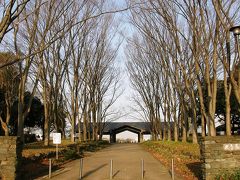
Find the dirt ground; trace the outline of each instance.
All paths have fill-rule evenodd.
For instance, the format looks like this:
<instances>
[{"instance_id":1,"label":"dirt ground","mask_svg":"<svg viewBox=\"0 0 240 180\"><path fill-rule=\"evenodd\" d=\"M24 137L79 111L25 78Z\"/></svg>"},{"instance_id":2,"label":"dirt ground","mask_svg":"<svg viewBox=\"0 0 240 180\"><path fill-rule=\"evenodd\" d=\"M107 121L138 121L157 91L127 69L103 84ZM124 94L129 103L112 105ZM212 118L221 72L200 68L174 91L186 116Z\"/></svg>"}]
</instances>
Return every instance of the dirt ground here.
<instances>
[{"instance_id":1,"label":"dirt ground","mask_svg":"<svg viewBox=\"0 0 240 180\"><path fill-rule=\"evenodd\" d=\"M110 179L110 161L112 158L113 164L113 179L120 180L138 180L142 179L141 168L142 170L142 158L144 162L144 180L171 180L171 172L167 169L157 160L149 153L144 150L139 144L114 144L109 147L97 152L88 154L83 160L83 164L82 179L87 180L105 180ZM75 179L79 179L80 160L76 160L66 164L63 169L53 174L51 179L60 180L65 180L69 179L73 180ZM180 180L180 178L175 175L175 180ZM38 179L43 179L42 177Z\"/></svg>"}]
</instances>

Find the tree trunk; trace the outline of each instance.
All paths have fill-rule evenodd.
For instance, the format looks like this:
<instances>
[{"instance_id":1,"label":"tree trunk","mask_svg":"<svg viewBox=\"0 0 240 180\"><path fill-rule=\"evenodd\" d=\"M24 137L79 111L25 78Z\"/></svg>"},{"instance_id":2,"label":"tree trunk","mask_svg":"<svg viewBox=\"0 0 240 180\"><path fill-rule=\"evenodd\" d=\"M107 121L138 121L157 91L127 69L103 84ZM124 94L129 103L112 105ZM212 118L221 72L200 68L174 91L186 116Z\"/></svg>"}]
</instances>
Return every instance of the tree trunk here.
<instances>
[{"instance_id":1,"label":"tree trunk","mask_svg":"<svg viewBox=\"0 0 240 180\"><path fill-rule=\"evenodd\" d=\"M192 131L193 143L196 144L198 143L198 139L197 128L197 122L196 124L197 120L196 114L196 110L194 107L193 111L192 126Z\"/></svg>"},{"instance_id":2,"label":"tree trunk","mask_svg":"<svg viewBox=\"0 0 240 180\"><path fill-rule=\"evenodd\" d=\"M210 118L210 136L216 136L215 120L214 116L215 116L212 111L213 110L209 110L211 111Z\"/></svg>"},{"instance_id":3,"label":"tree trunk","mask_svg":"<svg viewBox=\"0 0 240 180\"><path fill-rule=\"evenodd\" d=\"M178 132L178 124L176 115L176 111L172 112L174 113L174 141L177 142L178 140L178 135L179 137Z\"/></svg>"},{"instance_id":4,"label":"tree trunk","mask_svg":"<svg viewBox=\"0 0 240 180\"><path fill-rule=\"evenodd\" d=\"M182 142L187 142L187 118L186 109L184 104L182 104L182 110L183 112L181 120L182 118Z\"/></svg>"},{"instance_id":5,"label":"tree trunk","mask_svg":"<svg viewBox=\"0 0 240 180\"><path fill-rule=\"evenodd\" d=\"M201 128L202 132L201 130L201 136L204 137L206 136L206 131L205 118L203 114L201 114Z\"/></svg>"},{"instance_id":6,"label":"tree trunk","mask_svg":"<svg viewBox=\"0 0 240 180\"><path fill-rule=\"evenodd\" d=\"M23 143L24 141L24 124L23 109L23 103L21 102L25 102L21 99L23 99L22 94L23 93L19 92L19 95L20 99L19 97L18 108L18 127L17 136L21 138L20 139Z\"/></svg>"},{"instance_id":7,"label":"tree trunk","mask_svg":"<svg viewBox=\"0 0 240 180\"><path fill-rule=\"evenodd\" d=\"M227 136L231 136L231 118L230 113L231 109L230 104L230 99L228 98L226 98L226 134Z\"/></svg>"},{"instance_id":8,"label":"tree trunk","mask_svg":"<svg viewBox=\"0 0 240 180\"><path fill-rule=\"evenodd\" d=\"M50 134L49 122L48 109L45 105L44 108L44 113L45 117L44 128L44 144L45 146L49 146Z\"/></svg>"},{"instance_id":9,"label":"tree trunk","mask_svg":"<svg viewBox=\"0 0 240 180\"><path fill-rule=\"evenodd\" d=\"M96 116L96 107L95 102L93 102L92 113L92 118L93 122L92 127L93 125L92 130L93 135L92 133L92 138L95 142L97 139L97 134L98 136L97 131Z\"/></svg>"},{"instance_id":10,"label":"tree trunk","mask_svg":"<svg viewBox=\"0 0 240 180\"><path fill-rule=\"evenodd\" d=\"M163 129L163 140L166 140L167 138L167 127L166 116L164 115Z\"/></svg>"},{"instance_id":11,"label":"tree trunk","mask_svg":"<svg viewBox=\"0 0 240 180\"><path fill-rule=\"evenodd\" d=\"M84 110L83 121L83 141L87 141L87 115L86 110Z\"/></svg>"},{"instance_id":12,"label":"tree trunk","mask_svg":"<svg viewBox=\"0 0 240 180\"><path fill-rule=\"evenodd\" d=\"M0 117L0 122L1 126L4 131L5 136L9 136L9 130L7 126L7 125L8 124L3 121L1 115Z\"/></svg>"},{"instance_id":13,"label":"tree trunk","mask_svg":"<svg viewBox=\"0 0 240 180\"><path fill-rule=\"evenodd\" d=\"M48 102L47 97L46 82L42 83L45 84L43 88L44 90L42 91L44 91L43 95L44 103L44 115L45 119L44 124L44 144L45 146L49 146L50 136L50 129L49 125L50 127L49 112L49 107L48 109L49 105Z\"/></svg>"},{"instance_id":14,"label":"tree trunk","mask_svg":"<svg viewBox=\"0 0 240 180\"><path fill-rule=\"evenodd\" d=\"M81 143L82 139L81 124L81 119L79 117L78 122L78 131L79 133L78 142Z\"/></svg>"},{"instance_id":15,"label":"tree trunk","mask_svg":"<svg viewBox=\"0 0 240 180\"><path fill-rule=\"evenodd\" d=\"M226 116L225 114L226 118L226 134L227 136L231 136L231 113L230 115L231 111L230 99L231 93L231 86L230 82L228 85L227 80L227 75L225 67L224 70L224 88L225 98L226 112Z\"/></svg>"},{"instance_id":16,"label":"tree trunk","mask_svg":"<svg viewBox=\"0 0 240 180\"><path fill-rule=\"evenodd\" d=\"M170 116L170 110L168 106L168 114L167 112L168 116L167 119L168 117L168 141L171 141L172 137L171 139L172 134L172 130Z\"/></svg>"},{"instance_id":17,"label":"tree trunk","mask_svg":"<svg viewBox=\"0 0 240 180\"><path fill-rule=\"evenodd\" d=\"M76 117L72 117L72 121L71 126L72 124L71 133L71 142L74 143L75 141L75 123L76 125L75 120ZM73 116L74 116L74 115L73 114Z\"/></svg>"},{"instance_id":18,"label":"tree trunk","mask_svg":"<svg viewBox=\"0 0 240 180\"><path fill-rule=\"evenodd\" d=\"M50 133L49 128L50 130L49 125L49 120L48 115L47 117L45 112L45 114L46 118L45 116L44 130L44 146L49 146L50 137Z\"/></svg>"},{"instance_id":19,"label":"tree trunk","mask_svg":"<svg viewBox=\"0 0 240 180\"><path fill-rule=\"evenodd\" d=\"M206 128L205 130L206 125L205 120L206 115L204 102L202 88L201 83L199 79L197 79L197 84L199 97L200 103L201 120L202 133L201 131L202 138L203 137L205 137L206 133Z\"/></svg>"}]
</instances>

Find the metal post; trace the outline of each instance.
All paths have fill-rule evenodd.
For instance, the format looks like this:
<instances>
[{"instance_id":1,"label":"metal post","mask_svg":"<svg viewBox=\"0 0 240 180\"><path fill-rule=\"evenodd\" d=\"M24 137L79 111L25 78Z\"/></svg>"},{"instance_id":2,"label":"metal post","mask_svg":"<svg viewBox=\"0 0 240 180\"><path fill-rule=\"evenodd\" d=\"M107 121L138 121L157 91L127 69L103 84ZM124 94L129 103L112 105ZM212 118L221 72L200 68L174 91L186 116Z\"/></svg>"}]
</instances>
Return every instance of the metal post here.
<instances>
[{"instance_id":1,"label":"metal post","mask_svg":"<svg viewBox=\"0 0 240 180\"><path fill-rule=\"evenodd\" d=\"M110 163L110 180L114 179L113 178L113 160L111 158Z\"/></svg>"},{"instance_id":2,"label":"metal post","mask_svg":"<svg viewBox=\"0 0 240 180\"><path fill-rule=\"evenodd\" d=\"M51 177L51 170L52 166L51 168L52 164L51 159L49 159L49 180Z\"/></svg>"},{"instance_id":3,"label":"metal post","mask_svg":"<svg viewBox=\"0 0 240 180\"><path fill-rule=\"evenodd\" d=\"M143 180L144 178L144 160L142 158L141 163L141 171L142 169L141 174Z\"/></svg>"},{"instance_id":4,"label":"metal post","mask_svg":"<svg viewBox=\"0 0 240 180\"><path fill-rule=\"evenodd\" d=\"M58 161L58 144L56 144L56 158Z\"/></svg>"},{"instance_id":5,"label":"metal post","mask_svg":"<svg viewBox=\"0 0 240 180\"><path fill-rule=\"evenodd\" d=\"M228 65L228 69L227 69L229 77L230 77L231 63L231 56L230 47L231 49L230 44L230 40L229 42L230 36L226 43L227 55Z\"/></svg>"},{"instance_id":6,"label":"metal post","mask_svg":"<svg viewBox=\"0 0 240 180\"><path fill-rule=\"evenodd\" d=\"M174 180L174 160L172 158L172 180Z\"/></svg>"},{"instance_id":7,"label":"metal post","mask_svg":"<svg viewBox=\"0 0 240 180\"><path fill-rule=\"evenodd\" d=\"M80 164L79 177L80 180L82 179L82 175L83 165L83 158L80 159Z\"/></svg>"}]
</instances>

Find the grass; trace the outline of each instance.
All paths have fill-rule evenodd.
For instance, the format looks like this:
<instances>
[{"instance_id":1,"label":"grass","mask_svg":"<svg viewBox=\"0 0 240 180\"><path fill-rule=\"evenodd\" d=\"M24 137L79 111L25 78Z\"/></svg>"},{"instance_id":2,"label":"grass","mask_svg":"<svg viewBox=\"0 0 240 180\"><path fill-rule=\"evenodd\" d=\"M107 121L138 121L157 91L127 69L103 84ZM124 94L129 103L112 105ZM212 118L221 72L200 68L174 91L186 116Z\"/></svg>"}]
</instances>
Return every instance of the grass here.
<instances>
[{"instance_id":1,"label":"grass","mask_svg":"<svg viewBox=\"0 0 240 180\"><path fill-rule=\"evenodd\" d=\"M34 156L39 156L41 154L46 154L57 151L56 150L56 145L53 144L51 140L49 146L44 146L44 142L43 141L39 141L39 142L30 143L25 145L23 150L22 155L23 157L28 158ZM76 143L73 143L69 140L62 140L62 143L59 145L58 146L59 151L61 151L65 149L70 145L74 145Z\"/></svg>"},{"instance_id":2,"label":"grass","mask_svg":"<svg viewBox=\"0 0 240 180\"><path fill-rule=\"evenodd\" d=\"M49 146L44 146L44 144L41 140L40 142L36 142L28 144L25 145L22 154L22 156L25 158L37 157L41 155L55 153L56 151L56 145L53 144L51 140ZM73 143L69 140L62 140L62 142L58 147L59 152L66 150L68 148L76 146L79 146L81 152L82 151L95 151L100 149L103 148L109 144L107 141L91 141L79 143Z\"/></svg>"},{"instance_id":3,"label":"grass","mask_svg":"<svg viewBox=\"0 0 240 180\"><path fill-rule=\"evenodd\" d=\"M235 170L237 171L229 172L221 172L214 178L217 180L239 180L240 178L240 169Z\"/></svg>"},{"instance_id":4,"label":"grass","mask_svg":"<svg viewBox=\"0 0 240 180\"><path fill-rule=\"evenodd\" d=\"M171 162L173 158L174 160L174 168L177 173L184 177L184 179L200 179L201 177L201 166L202 162L200 160L200 154L199 145L197 144L187 143L168 141L147 141L141 144L150 152L167 167L171 170Z\"/></svg>"}]
</instances>

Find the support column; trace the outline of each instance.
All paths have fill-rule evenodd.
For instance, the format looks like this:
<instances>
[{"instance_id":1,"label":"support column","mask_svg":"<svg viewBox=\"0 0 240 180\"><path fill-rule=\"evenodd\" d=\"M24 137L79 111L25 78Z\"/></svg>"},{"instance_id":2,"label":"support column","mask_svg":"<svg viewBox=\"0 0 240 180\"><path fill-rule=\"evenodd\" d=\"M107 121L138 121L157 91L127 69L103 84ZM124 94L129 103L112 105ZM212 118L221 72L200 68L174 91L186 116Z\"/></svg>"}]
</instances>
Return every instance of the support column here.
<instances>
[{"instance_id":1,"label":"support column","mask_svg":"<svg viewBox=\"0 0 240 180\"><path fill-rule=\"evenodd\" d=\"M140 142L143 142L143 134L144 133L140 132Z\"/></svg>"},{"instance_id":2,"label":"support column","mask_svg":"<svg viewBox=\"0 0 240 180\"><path fill-rule=\"evenodd\" d=\"M116 143L116 134L114 132L110 132L110 143Z\"/></svg>"},{"instance_id":3,"label":"support column","mask_svg":"<svg viewBox=\"0 0 240 180\"><path fill-rule=\"evenodd\" d=\"M144 133L140 132L138 134L138 143L144 142L143 141L143 134Z\"/></svg>"},{"instance_id":4,"label":"support column","mask_svg":"<svg viewBox=\"0 0 240 180\"><path fill-rule=\"evenodd\" d=\"M114 138L112 133L110 133L110 143L114 143Z\"/></svg>"},{"instance_id":5,"label":"support column","mask_svg":"<svg viewBox=\"0 0 240 180\"><path fill-rule=\"evenodd\" d=\"M114 143L116 143L116 134L114 132Z\"/></svg>"}]
</instances>

